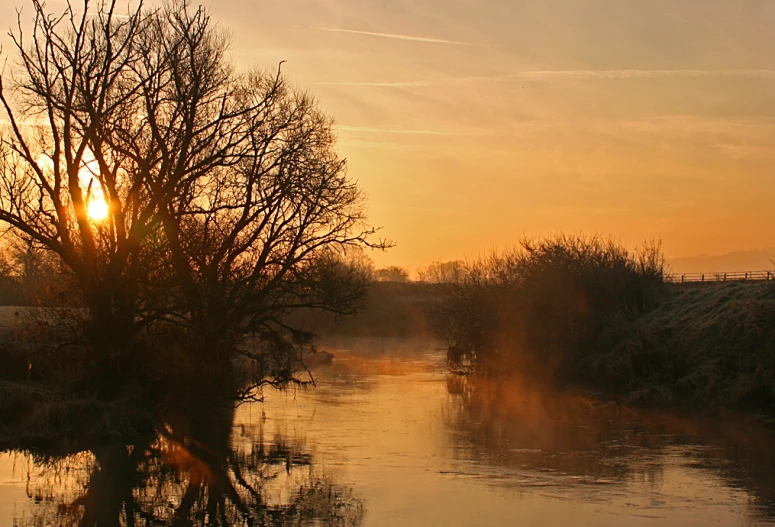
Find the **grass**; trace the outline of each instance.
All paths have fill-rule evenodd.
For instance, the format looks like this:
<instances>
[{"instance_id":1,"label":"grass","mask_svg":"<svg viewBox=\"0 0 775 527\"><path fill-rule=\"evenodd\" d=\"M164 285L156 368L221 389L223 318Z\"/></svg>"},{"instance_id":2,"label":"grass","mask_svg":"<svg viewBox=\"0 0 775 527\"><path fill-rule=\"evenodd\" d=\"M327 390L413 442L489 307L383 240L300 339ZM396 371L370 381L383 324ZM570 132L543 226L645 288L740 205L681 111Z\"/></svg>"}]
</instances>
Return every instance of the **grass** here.
<instances>
[{"instance_id":1,"label":"grass","mask_svg":"<svg viewBox=\"0 0 775 527\"><path fill-rule=\"evenodd\" d=\"M611 328L612 346L606 351L588 359L585 366L590 378L605 379L608 389L624 395L629 403L678 404L718 409L744 409L775 416L775 288L766 283L726 283L675 293L653 310L634 321Z\"/></svg>"},{"instance_id":2,"label":"grass","mask_svg":"<svg viewBox=\"0 0 775 527\"><path fill-rule=\"evenodd\" d=\"M768 418L775 415L775 289L768 284L746 283L715 284L689 290L681 290L665 283L666 268L658 246L653 244L633 253L608 239L560 236L536 240L525 240L518 248L470 262L449 276L432 318L438 334L448 342L448 361L454 370L491 376L523 376L563 386L581 386L605 397L613 397L631 404L681 406L711 410L740 410L757 413Z\"/></svg>"},{"instance_id":3,"label":"grass","mask_svg":"<svg viewBox=\"0 0 775 527\"><path fill-rule=\"evenodd\" d=\"M0 361L4 366L0 379L0 448L23 447L41 447L85 441L105 441L121 437L144 437L152 431L150 413L133 397L106 401L82 387L78 369L77 350L39 345L35 347L6 338L0 349ZM28 368L30 357L35 357L32 368Z\"/></svg>"}]
</instances>

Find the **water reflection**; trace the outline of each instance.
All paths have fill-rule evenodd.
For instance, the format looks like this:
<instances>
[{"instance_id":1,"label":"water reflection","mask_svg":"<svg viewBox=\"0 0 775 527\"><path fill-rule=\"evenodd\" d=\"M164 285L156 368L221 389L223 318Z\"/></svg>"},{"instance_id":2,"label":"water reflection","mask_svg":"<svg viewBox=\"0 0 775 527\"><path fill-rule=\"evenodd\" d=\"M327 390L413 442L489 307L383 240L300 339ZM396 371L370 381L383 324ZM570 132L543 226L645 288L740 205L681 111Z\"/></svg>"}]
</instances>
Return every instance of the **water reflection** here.
<instances>
[{"instance_id":1,"label":"water reflection","mask_svg":"<svg viewBox=\"0 0 775 527\"><path fill-rule=\"evenodd\" d=\"M158 437L147 443L94 445L85 450L52 457L44 452L17 453L17 462L28 462L27 494L37 503L14 522L20 527L45 525L118 526L150 525L275 526L326 525L338 527L354 527L362 524L364 506L349 487L336 483L331 476L317 470L310 455L298 441L287 441L280 434L265 440L261 422L255 428L233 427L234 406L199 404L192 411L168 410L161 416Z\"/></svg>"},{"instance_id":2,"label":"water reflection","mask_svg":"<svg viewBox=\"0 0 775 527\"><path fill-rule=\"evenodd\" d=\"M265 403L209 407L194 400L166 400L157 425L160 434L151 441L73 448L55 456L17 454L17 465L29 464L28 499L14 517L18 525L257 525L410 526L591 525L600 526L775 525L775 443L768 432L729 419L713 422L638 412L580 397L553 395L528 383L497 383L449 375L434 343L356 340L330 347L337 359L317 371L317 388L290 392L268 392ZM3 505L3 461L0 455L0 524L6 524ZM16 484L25 470L16 469Z\"/></svg>"},{"instance_id":3,"label":"water reflection","mask_svg":"<svg viewBox=\"0 0 775 527\"><path fill-rule=\"evenodd\" d=\"M775 443L769 431L730 418L724 421L690 418L654 412L642 412L581 397L549 394L546 390L523 382L500 382L449 375L446 380L449 397L444 406L444 420L448 430L449 449L454 468L451 473L464 474L473 470L492 484L513 488L520 492L568 500L599 502L626 499L628 508L665 509L683 505L690 507L707 505L728 490L747 493L747 514L769 523L775 518ZM689 494L682 495L676 480L697 477ZM699 483L709 485L704 490Z\"/></svg>"}]
</instances>

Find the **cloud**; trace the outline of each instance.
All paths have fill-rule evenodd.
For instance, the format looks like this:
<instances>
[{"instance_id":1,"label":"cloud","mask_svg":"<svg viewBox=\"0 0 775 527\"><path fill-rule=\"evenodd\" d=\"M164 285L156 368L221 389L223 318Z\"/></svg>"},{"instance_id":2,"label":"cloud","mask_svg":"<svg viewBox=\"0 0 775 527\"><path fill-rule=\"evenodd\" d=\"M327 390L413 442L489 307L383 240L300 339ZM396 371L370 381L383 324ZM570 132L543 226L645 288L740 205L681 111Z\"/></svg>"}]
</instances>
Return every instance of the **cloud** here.
<instances>
[{"instance_id":1,"label":"cloud","mask_svg":"<svg viewBox=\"0 0 775 527\"><path fill-rule=\"evenodd\" d=\"M396 129L369 127L351 126L341 125L337 127L339 131L361 133L386 134L419 135L446 136L473 135L468 133L462 134L453 132L416 129Z\"/></svg>"},{"instance_id":2,"label":"cloud","mask_svg":"<svg viewBox=\"0 0 775 527\"><path fill-rule=\"evenodd\" d=\"M775 79L775 70L747 69L706 70L684 69L664 70L660 69L613 69L609 70L543 70L515 72L505 76L516 79L550 79L555 78L560 79L583 80L649 79L678 77L691 78L717 77L728 78L768 78Z\"/></svg>"},{"instance_id":3,"label":"cloud","mask_svg":"<svg viewBox=\"0 0 775 527\"><path fill-rule=\"evenodd\" d=\"M355 81L341 81L343 82L334 81L332 82L317 82L311 83L312 85L323 86L343 86L366 87L427 87L431 85L433 81L408 81L404 82L400 81L394 82L387 81L383 82Z\"/></svg>"},{"instance_id":4,"label":"cloud","mask_svg":"<svg viewBox=\"0 0 775 527\"><path fill-rule=\"evenodd\" d=\"M748 160L759 157L771 158L775 157L775 147L767 145L733 144L727 143L719 143L712 146L716 149L730 156Z\"/></svg>"},{"instance_id":5,"label":"cloud","mask_svg":"<svg viewBox=\"0 0 775 527\"><path fill-rule=\"evenodd\" d=\"M689 78L716 78L775 79L775 70L753 69L701 70L692 69L670 70L622 69L600 70L591 70L542 70L522 71L486 76L458 77L410 81L384 81L380 82L360 81L341 81L312 83L318 85L348 86L359 87L425 87L482 82L505 82L513 80L541 81L562 80L590 81L609 80L644 79Z\"/></svg>"},{"instance_id":6,"label":"cloud","mask_svg":"<svg viewBox=\"0 0 775 527\"><path fill-rule=\"evenodd\" d=\"M475 43L434 38L428 37L389 33L366 31L336 28L318 27L310 27L310 29L321 31L360 35L383 38L426 43L454 45L469 46L486 47L485 45Z\"/></svg>"},{"instance_id":7,"label":"cloud","mask_svg":"<svg viewBox=\"0 0 775 527\"><path fill-rule=\"evenodd\" d=\"M334 86L373 87L393 87L397 88L404 87L424 87L481 82L495 82L507 80L508 75L496 75L493 76L458 77L410 81L342 81L322 82L312 83L313 85Z\"/></svg>"}]
</instances>

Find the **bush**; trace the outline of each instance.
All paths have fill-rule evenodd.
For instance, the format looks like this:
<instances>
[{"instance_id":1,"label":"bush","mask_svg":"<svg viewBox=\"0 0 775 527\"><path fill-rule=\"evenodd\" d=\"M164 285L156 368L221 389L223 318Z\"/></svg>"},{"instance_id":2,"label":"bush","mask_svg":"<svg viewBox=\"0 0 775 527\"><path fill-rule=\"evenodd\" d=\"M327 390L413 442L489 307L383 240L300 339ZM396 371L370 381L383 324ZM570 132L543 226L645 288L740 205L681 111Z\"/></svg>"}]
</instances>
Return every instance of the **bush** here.
<instances>
[{"instance_id":1,"label":"bush","mask_svg":"<svg viewBox=\"0 0 775 527\"><path fill-rule=\"evenodd\" d=\"M522 372L535 376L552 376L558 373L579 375L574 369L585 362L586 355L597 352L613 320L623 317L629 320L657 305L665 291L665 265L659 244L652 243L633 253L612 240L594 237L560 235L554 237L522 241L517 248L462 265L444 286L444 292L432 318L437 331L448 342L448 359L454 369L490 374Z\"/></svg>"}]
</instances>

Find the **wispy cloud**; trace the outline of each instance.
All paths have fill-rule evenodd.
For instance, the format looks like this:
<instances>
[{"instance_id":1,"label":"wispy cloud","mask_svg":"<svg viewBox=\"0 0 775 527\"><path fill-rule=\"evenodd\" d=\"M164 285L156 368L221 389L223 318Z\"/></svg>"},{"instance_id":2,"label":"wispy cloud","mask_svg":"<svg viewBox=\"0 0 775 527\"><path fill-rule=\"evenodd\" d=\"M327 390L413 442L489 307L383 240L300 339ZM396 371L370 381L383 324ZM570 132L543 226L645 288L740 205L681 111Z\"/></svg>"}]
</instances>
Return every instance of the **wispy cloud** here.
<instances>
[{"instance_id":1,"label":"wispy cloud","mask_svg":"<svg viewBox=\"0 0 775 527\"><path fill-rule=\"evenodd\" d=\"M337 127L339 131L358 133L383 134L419 135L444 136L471 135L445 131L414 129L398 129L386 128L366 127L341 125Z\"/></svg>"},{"instance_id":2,"label":"wispy cloud","mask_svg":"<svg viewBox=\"0 0 775 527\"><path fill-rule=\"evenodd\" d=\"M445 82L433 81L400 81L392 82L388 81L380 82L358 81L348 81L316 82L311 83L312 85L323 86L343 86L366 87L427 87L434 84L450 84L454 81L451 79L445 79Z\"/></svg>"},{"instance_id":3,"label":"wispy cloud","mask_svg":"<svg viewBox=\"0 0 775 527\"><path fill-rule=\"evenodd\" d=\"M775 148L768 145L727 144L727 142L713 145L714 148L732 157L742 158L747 160L759 158L771 158L775 157Z\"/></svg>"},{"instance_id":4,"label":"wispy cloud","mask_svg":"<svg viewBox=\"0 0 775 527\"><path fill-rule=\"evenodd\" d=\"M443 39L429 37L390 33L365 31L339 28L317 27L311 27L308 29L331 32L342 33L374 37L426 43L468 46L486 47L486 45L469 42Z\"/></svg>"},{"instance_id":5,"label":"wispy cloud","mask_svg":"<svg viewBox=\"0 0 775 527\"><path fill-rule=\"evenodd\" d=\"M506 77L518 79L539 79L564 78L578 80L636 79L641 78L648 79L678 77L698 78L707 77L717 77L768 78L775 78L775 70L749 69L732 69L710 70L688 69L612 69L610 70L544 70L516 72L506 75Z\"/></svg>"},{"instance_id":6,"label":"wispy cloud","mask_svg":"<svg viewBox=\"0 0 775 527\"><path fill-rule=\"evenodd\" d=\"M538 81L561 80L587 80L591 81L606 80L681 78L726 78L775 79L775 70L751 69L702 70L692 69L666 70L627 69L614 69L610 70L541 70L523 71L486 76L457 77L410 81L338 81L313 83L319 85L326 85L364 87L428 87L441 85L460 84L482 82L503 82L515 80L533 80Z\"/></svg>"},{"instance_id":7,"label":"wispy cloud","mask_svg":"<svg viewBox=\"0 0 775 527\"><path fill-rule=\"evenodd\" d=\"M408 81L342 81L320 82L312 83L313 85L328 86L380 87L425 87L483 82L501 82L513 78L513 75L507 74L500 74L498 75L457 77Z\"/></svg>"}]
</instances>

